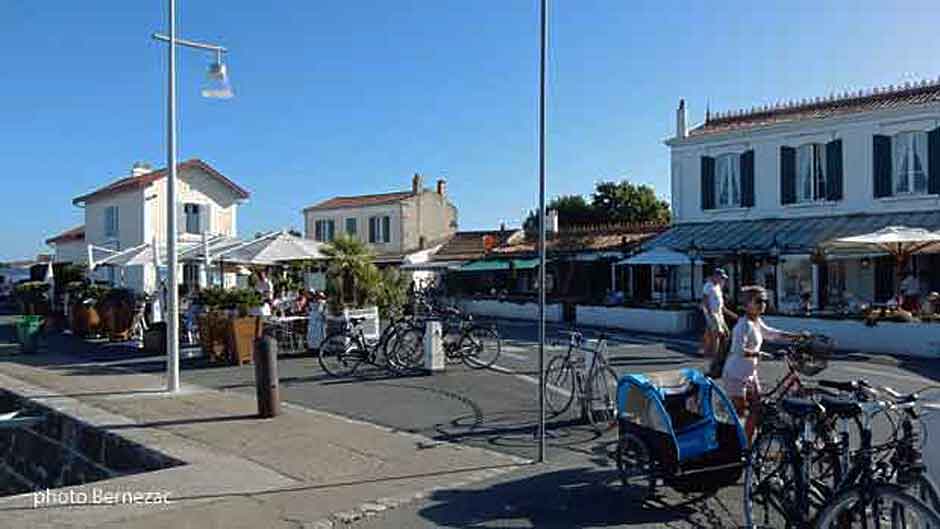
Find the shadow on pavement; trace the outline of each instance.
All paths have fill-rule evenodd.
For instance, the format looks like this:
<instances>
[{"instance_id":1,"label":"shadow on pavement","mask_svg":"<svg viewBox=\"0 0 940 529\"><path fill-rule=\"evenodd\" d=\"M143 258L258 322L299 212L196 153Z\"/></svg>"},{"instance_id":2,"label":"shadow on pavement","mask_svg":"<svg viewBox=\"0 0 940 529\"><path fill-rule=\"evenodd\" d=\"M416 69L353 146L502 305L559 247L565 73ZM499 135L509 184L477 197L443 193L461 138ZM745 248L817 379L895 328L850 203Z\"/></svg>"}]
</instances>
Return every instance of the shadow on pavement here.
<instances>
[{"instance_id":1,"label":"shadow on pavement","mask_svg":"<svg viewBox=\"0 0 940 529\"><path fill-rule=\"evenodd\" d=\"M623 492L614 471L587 467L563 469L529 475L509 481L503 481L482 489L439 490L430 499L431 504L417 513L435 527L462 527L485 528L508 527L566 528L579 527L608 527L628 525L685 526L707 528L738 527L740 522L722 499L716 496L677 496L658 497L644 505L633 504Z\"/></svg>"}]
</instances>

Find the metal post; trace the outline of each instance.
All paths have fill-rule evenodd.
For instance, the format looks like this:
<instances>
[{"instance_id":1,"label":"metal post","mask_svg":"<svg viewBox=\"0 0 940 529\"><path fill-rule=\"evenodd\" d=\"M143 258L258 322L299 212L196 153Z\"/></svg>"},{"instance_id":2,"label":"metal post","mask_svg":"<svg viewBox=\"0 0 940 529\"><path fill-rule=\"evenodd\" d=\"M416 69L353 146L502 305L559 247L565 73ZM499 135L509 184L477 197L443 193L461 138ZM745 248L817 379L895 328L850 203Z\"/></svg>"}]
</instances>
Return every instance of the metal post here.
<instances>
[{"instance_id":1,"label":"metal post","mask_svg":"<svg viewBox=\"0 0 940 529\"><path fill-rule=\"evenodd\" d=\"M547 0L540 0L540 76L539 99L539 251L539 287L538 291L539 299L539 322L538 326L539 344L539 392L538 443L538 462L542 463L546 462L546 441L545 392L546 388L545 371L545 346L546 330L545 326L546 278L545 270L546 262L545 185L545 115L547 34Z\"/></svg>"},{"instance_id":2,"label":"metal post","mask_svg":"<svg viewBox=\"0 0 940 529\"><path fill-rule=\"evenodd\" d=\"M168 269L167 338L167 392L178 392L180 388L179 373L179 336L177 262L177 197L176 124L177 120L176 111L176 0L168 0L169 20L167 111L167 196L167 265Z\"/></svg>"}]
</instances>

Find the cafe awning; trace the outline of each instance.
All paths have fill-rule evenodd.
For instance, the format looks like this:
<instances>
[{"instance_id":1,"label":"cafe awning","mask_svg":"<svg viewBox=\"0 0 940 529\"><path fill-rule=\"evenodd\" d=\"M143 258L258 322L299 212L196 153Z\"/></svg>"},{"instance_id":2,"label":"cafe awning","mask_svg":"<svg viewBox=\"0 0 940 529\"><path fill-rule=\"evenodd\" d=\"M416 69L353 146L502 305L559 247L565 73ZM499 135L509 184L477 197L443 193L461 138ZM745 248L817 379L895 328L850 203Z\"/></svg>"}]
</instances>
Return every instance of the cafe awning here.
<instances>
[{"instance_id":1,"label":"cafe awning","mask_svg":"<svg viewBox=\"0 0 940 529\"><path fill-rule=\"evenodd\" d=\"M834 239L871 233L890 226L903 226L934 231L940 230L940 211L936 211L904 212L881 214L863 214L777 219L764 219L677 224L644 245L644 250L662 247L684 252L694 244L705 256L727 253L743 252L750 253L768 253L776 241L782 254L810 254L826 242Z\"/></svg>"},{"instance_id":2,"label":"cafe awning","mask_svg":"<svg viewBox=\"0 0 940 529\"><path fill-rule=\"evenodd\" d=\"M530 270L538 267L539 263L539 259L505 259L501 260L481 260L475 261L465 264L459 268L459 271L464 272L508 271L513 269L518 270Z\"/></svg>"},{"instance_id":3,"label":"cafe awning","mask_svg":"<svg viewBox=\"0 0 940 529\"><path fill-rule=\"evenodd\" d=\"M652 265L675 266L690 265L691 261L688 255L663 247L650 250L617 262L616 265ZM697 263L701 263L700 259Z\"/></svg>"}]
</instances>

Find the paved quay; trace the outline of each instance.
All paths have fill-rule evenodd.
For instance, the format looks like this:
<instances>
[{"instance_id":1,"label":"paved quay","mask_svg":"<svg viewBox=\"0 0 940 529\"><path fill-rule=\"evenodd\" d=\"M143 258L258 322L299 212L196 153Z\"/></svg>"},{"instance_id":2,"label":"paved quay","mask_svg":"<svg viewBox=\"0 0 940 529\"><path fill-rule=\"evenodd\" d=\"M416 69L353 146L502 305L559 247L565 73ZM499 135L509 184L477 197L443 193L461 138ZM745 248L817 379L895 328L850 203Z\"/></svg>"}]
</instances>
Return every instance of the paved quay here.
<instances>
[{"instance_id":1,"label":"paved quay","mask_svg":"<svg viewBox=\"0 0 940 529\"><path fill-rule=\"evenodd\" d=\"M62 490L92 494L104 492L165 492L170 503L141 505L34 505L37 499L32 493L0 499L0 514L5 528L266 528L338 528L432 495L439 490L464 487L527 466L525 459L475 447L439 441L294 405L284 406L282 415L273 419L256 418L256 403L250 394L185 384L180 394L172 396L162 392L163 379L159 376L83 360L67 351L86 346L68 337L51 337L46 351L31 355L10 354L15 348L0 346L0 386L97 427L186 462L183 466L120 477Z\"/></svg>"}]
</instances>

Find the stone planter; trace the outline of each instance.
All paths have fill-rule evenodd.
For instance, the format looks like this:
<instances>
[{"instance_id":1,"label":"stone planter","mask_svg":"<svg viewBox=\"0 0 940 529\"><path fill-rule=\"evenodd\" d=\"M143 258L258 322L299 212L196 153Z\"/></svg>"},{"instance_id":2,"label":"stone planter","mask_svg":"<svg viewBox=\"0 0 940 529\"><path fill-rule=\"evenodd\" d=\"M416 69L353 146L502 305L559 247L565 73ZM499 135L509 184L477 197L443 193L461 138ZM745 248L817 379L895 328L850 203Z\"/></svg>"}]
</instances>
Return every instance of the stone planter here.
<instances>
[{"instance_id":1,"label":"stone planter","mask_svg":"<svg viewBox=\"0 0 940 529\"><path fill-rule=\"evenodd\" d=\"M512 319L533 321L538 319L538 303L530 302L523 302L503 301L492 299L460 299L456 301L462 310L475 316L498 319ZM546 303L545 308L545 317L548 322L559 323L563 321L562 303Z\"/></svg>"},{"instance_id":2,"label":"stone planter","mask_svg":"<svg viewBox=\"0 0 940 529\"><path fill-rule=\"evenodd\" d=\"M917 322L905 323L880 321L874 326L866 326L862 320L839 320L803 317L779 316L768 315L763 318L767 324L784 330L795 331L803 331L830 336L833 340L835 348L862 352L930 358L940 358L940 324Z\"/></svg>"}]
</instances>

